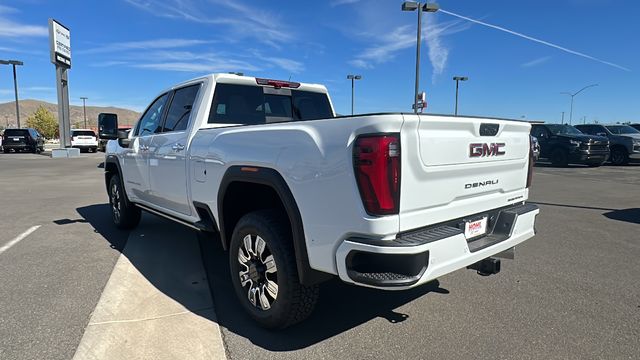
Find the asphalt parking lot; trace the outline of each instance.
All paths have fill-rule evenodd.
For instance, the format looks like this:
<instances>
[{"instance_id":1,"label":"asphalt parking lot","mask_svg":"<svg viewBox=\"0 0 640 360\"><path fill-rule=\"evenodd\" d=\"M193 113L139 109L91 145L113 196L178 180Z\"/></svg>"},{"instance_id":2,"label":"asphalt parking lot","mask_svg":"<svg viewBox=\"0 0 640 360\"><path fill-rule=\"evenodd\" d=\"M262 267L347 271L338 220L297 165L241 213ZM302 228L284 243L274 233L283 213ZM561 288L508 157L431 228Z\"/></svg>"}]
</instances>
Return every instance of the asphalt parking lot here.
<instances>
[{"instance_id":1,"label":"asphalt parking lot","mask_svg":"<svg viewBox=\"0 0 640 360\"><path fill-rule=\"evenodd\" d=\"M198 239L192 231L152 216L145 216L139 228L129 234L111 227L101 169L102 153L54 161L40 154L0 154L0 250L0 283L0 359L64 359L73 357L88 328L97 324L94 320L104 290L123 251L128 266L142 275L156 302L168 297L203 325L219 328L227 359L390 359L423 358L469 359L485 358L516 359L637 359L640 348L640 165L556 168L544 165L536 166L531 198L542 209L537 221L537 236L516 249L516 260L503 260L501 274L482 278L470 270L459 270L423 287L403 292L382 292L331 282L323 284L318 308L307 322L281 332L265 331L255 326L236 302L228 278L226 254L222 253L215 239ZM145 354L155 354L148 347L171 343L172 333L164 332L166 338L145 339ZM112 346L124 347L139 343L135 331L128 337L111 337ZM196 251L174 252L172 246L177 242L198 244ZM205 342L214 339L207 334L188 332L179 335ZM35 226L40 226L8 248L9 242ZM197 264L196 268L182 272L176 271L178 264ZM180 331L180 318L174 318L173 331Z\"/></svg>"}]
</instances>

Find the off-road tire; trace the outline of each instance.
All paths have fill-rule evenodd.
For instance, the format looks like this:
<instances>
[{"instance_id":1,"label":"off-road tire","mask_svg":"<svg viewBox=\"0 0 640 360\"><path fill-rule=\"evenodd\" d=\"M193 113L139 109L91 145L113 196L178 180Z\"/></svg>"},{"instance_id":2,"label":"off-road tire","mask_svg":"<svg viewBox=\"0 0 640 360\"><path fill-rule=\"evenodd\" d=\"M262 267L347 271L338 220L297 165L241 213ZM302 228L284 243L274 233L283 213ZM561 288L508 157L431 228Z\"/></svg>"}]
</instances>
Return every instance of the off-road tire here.
<instances>
[{"instance_id":1,"label":"off-road tire","mask_svg":"<svg viewBox=\"0 0 640 360\"><path fill-rule=\"evenodd\" d=\"M291 232L289 225L284 214L275 210L259 210L245 215L239 220L234 230L229 248L229 252L231 280L238 299L245 310L258 324L266 328L274 328L283 329L304 320L312 313L319 296L319 285L307 286L300 284ZM264 248L267 253L273 256L277 270L277 297L272 300L270 308L265 310L259 305L255 305L249 300L250 284L243 286L240 277L240 271L247 268L239 261L239 252L241 248L245 249L244 240L247 235L251 235L251 238L259 236L266 244Z\"/></svg>"},{"instance_id":2,"label":"off-road tire","mask_svg":"<svg viewBox=\"0 0 640 360\"><path fill-rule=\"evenodd\" d=\"M109 203L113 221L116 226L121 229L133 229L139 224L141 217L141 209L128 201L119 175L113 175L110 180L108 193L109 197Z\"/></svg>"}]
</instances>

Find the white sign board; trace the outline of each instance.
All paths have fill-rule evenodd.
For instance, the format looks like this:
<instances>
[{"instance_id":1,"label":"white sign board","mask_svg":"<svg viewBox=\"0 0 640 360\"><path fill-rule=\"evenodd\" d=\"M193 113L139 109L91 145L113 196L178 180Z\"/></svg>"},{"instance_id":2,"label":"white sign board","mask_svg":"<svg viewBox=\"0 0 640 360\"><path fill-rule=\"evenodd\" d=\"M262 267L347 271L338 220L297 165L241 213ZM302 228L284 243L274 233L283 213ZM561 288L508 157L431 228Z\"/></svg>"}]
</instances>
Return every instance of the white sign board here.
<instances>
[{"instance_id":1,"label":"white sign board","mask_svg":"<svg viewBox=\"0 0 640 360\"><path fill-rule=\"evenodd\" d=\"M49 19L49 27L51 58L52 63L62 65L71 68L71 53L70 30L53 19Z\"/></svg>"}]
</instances>

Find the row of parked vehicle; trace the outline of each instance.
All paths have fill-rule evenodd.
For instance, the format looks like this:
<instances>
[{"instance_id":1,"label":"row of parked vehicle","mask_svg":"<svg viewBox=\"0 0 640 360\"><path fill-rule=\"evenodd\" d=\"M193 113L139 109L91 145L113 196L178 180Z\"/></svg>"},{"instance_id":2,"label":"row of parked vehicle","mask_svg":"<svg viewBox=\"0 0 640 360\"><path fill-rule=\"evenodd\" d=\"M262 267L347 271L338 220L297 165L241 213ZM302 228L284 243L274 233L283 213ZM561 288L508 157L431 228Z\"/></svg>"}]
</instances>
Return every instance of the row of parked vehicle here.
<instances>
[{"instance_id":1,"label":"row of parked vehicle","mask_svg":"<svg viewBox=\"0 0 640 360\"><path fill-rule=\"evenodd\" d=\"M1 137L1 148L4 153L15 152L25 152L38 153L44 151L45 137L36 130L32 128L22 128L18 129L6 129ZM94 131L89 129L71 129L71 147L78 148L82 151L96 152L98 147L98 139Z\"/></svg>"},{"instance_id":2,"label":"row of parked vehicle","mask_svg":"<svg viewBox=\"0 0 640 360\"><path fill-rule=\"evenodd\" d=\"M573 126L566 124L555 124L533 123L531 130L531 134L536 140L539 151L539 158L547 159L556 166L565 166L569 164L582 164L595 167L603 164L608 161L615 165L627 165L631 159L640 159L640 124L625 125L617 124L613 125L591 124L584 124Z\"/></svg>"}]
</instances>

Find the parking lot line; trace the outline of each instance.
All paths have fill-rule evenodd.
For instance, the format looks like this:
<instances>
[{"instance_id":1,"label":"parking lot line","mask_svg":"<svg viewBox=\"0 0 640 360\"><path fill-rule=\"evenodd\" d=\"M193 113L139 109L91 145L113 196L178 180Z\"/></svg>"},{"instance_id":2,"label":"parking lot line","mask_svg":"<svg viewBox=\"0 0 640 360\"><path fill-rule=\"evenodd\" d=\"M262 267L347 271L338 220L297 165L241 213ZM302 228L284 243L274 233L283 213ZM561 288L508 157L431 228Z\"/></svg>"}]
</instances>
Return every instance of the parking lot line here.
<instances>
[{"instance_id":1,"label":"parking lot line","mask_svg":"<svg viewBox=\"0 0 640 360\"><path fill-rule=\"evenodd\" d=\"M7 250L25 238L39 228L42 225L35 225L30 228L0 248L0 254L4 253Z\"/></svg>"}]
</instances>

